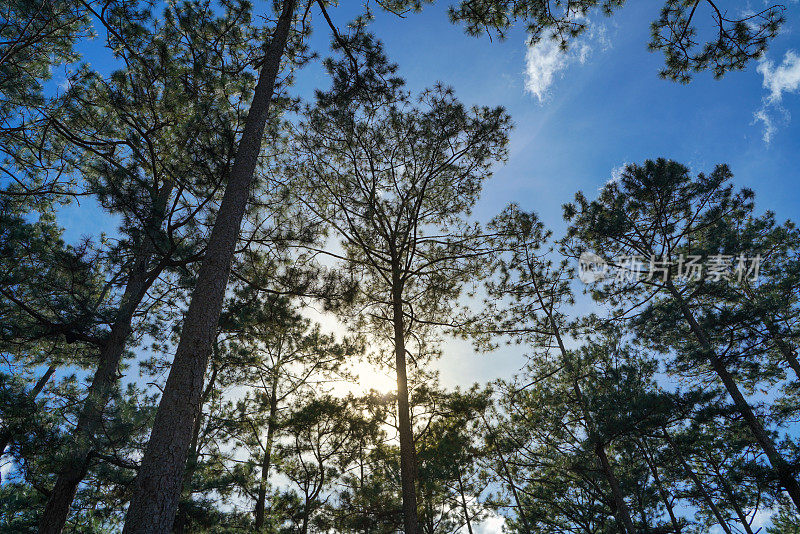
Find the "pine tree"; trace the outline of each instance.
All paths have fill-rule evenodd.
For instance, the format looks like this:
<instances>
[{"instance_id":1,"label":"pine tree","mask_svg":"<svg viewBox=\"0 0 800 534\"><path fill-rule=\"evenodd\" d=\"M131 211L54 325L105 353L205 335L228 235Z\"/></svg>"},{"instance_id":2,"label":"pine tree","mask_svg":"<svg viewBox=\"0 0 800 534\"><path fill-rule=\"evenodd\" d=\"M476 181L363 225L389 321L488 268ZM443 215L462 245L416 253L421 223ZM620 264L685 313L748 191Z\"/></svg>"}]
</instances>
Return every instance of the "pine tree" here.
<instances>
[{"instance_id":1,"label":"pine tree","mask_svg":"<svg viewBox=\"0 0 800 534\"><path fill-rule=\"evenodd\" d=\"M407 361L410 356L419 366L429 354L430 338L438 325L454 324L453 304L467 281L482 272L483 259L490 251L491 240L465 219L490 173L491 162L504 158L509 124L503 109L477 108L467 111L446 88L437 87L420 95L416 105L402 89L402 81L391 77L395 68L387 63L378 44L365 35L358 43L364 53L364 63L372 66L370 72L384 75L385 82L347 71L348 62L328 64L336 82L332 90L319 96L318 106L310 111L300 133L295 153L301 158L303 176L310 188L304 189L298 201L306 201L310 210L335 231L344 251L341 257L362 280L352 319L360 330L372 332L372 339L391 349L397 380L399 427L405 525L406 532L417 532L416 462L408 396Z\"/></svg>"},{"instance_id":2,"label":"pine tree","mask_svg":"<svg viewBox=\"0 0 800 534\"><path fill-rule=\"evenodd\" d=\"M623 274L594 289L594 294L620 310L627 304L641 305L644 309L635 319L640 335L657 346L677 350L677 361L695 374L712 373L724 386L739 413L750 429L752 437L767 457L774 477L800 508L800 488L784 453L780 451L771 431L744 395L737 372L738 362L747 355L739 351L738 337L730 335L723 322L717 322L713 299L718 281L714 277L687 275L681 261L704 249L703 237L728 221L745 217L750 210L752 192L746 190L736 193L729 183L732 174L726 166L718 166L711 174L692 177L687 168L675 162L660 159L626 167L619 181L608 184L602 189L597 200L590 201L579 193L574 204L565 206L565 217L571 223L569 234L576 257L583 251L590 251L609 259ZM661 269L652 275L636 276L629 267L636 261L658 265Z\"/></svg>"}]
</instances>

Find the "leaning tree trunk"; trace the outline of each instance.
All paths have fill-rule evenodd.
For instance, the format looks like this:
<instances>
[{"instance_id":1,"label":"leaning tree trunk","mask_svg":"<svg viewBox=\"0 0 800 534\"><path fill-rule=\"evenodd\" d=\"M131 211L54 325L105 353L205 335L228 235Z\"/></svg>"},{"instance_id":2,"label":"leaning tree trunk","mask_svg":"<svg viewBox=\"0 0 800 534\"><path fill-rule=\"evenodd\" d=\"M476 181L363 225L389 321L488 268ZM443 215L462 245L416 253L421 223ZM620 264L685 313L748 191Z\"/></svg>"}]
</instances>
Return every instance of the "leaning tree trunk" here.
<instances>
[{"instance_id":1,"label":"leaning tree trunk","mask_svg":"<svg viewBox=\"0 0 800 534\"><path fill-rule=\"evenodd\" d=\"M681 534L682 528L680 523L674 511L674 507L669 495L662 482L655 460L651 457L644 440L638 440L638 444L642 452L643 457L649 468L653 477L653 480L657 488L660 497L669 515L675 534Z\"/></svg>"},{"instance_id":2,"label":"leaning tree trunk","mask_svg":"<svg viewBox=\"0 0 800 534\"><path fill-rule=\"evenodd\" d=\"M46 384L55 372L57 367L51 365L39 379L31 390L27 396L29 400L32 404L44 388ZM13 430L9 429L0 436L0 458L4 454L7 448L14 440L14 435ZM0 481L2 481L2 474L0 471Z\"/></svg>"},{"instance_id":3,"label":"leaning tree trunk","mask_svg":"<svg viewBox=\"0 0 800 534\"><path fill-rule=\"evenodd\" d=\"M61 532L65 524L79 484L84 478L89 468L96 434L101 427L103 414L118 380L118 368L124 354L126 342L131 333L133 316L154 279L149 267L156 249L155 239L165 217L166 206L173 187L171 182L166 182L158 190L154 204L146 222L140 247L136 252L117 314L108 336L100 346L99 363L80 412L70 447L51 493L39 524L39 534L57 534Z\"/></svg>"},{"instance_id":4,"label":"leaning tree trunk","mask_svg":"<svg viewBox=\"0 0 800 534\"><path fill-rule=\"evenodd\" d=\"M261 467L261 477L259 485L255 510L255 531L260 533L263 528L265 520L266 496L270 467L271 467L272 451L277 415L278 400L277 397L277 390L279 373L274 369L273 379L271 383L270 402L270 409L268 419L267 435L265 449Z\"/></svg>"},{"instance_id":5,"label":"leaning tree trunk","mask_svg":"<svg viewBox=\"0 0 800 534\"><path fill-rule=\"evenodd\" d=\"M461 502L463 510L465 521L469 534L474 534L469 513L468 505L466 501L465 492L463 484L460 466L456 466L457 473L458 477L459 491L461 498Z\"/></svg>"},{"instance_id":6,"label":"leaning tree trunk","mask_svg":"<svg viewBox=\"0 0 800 534\"><path fill-rule=\"evenodd\" d=\"M411 423L406 366L405 336L404 327L402 297L399 267L393 266L392 287L393 320L397 383L397 400L401 462L401 478L404 525L404 534L417 534L419 531L416 492L416 462L415 447Z\"/></svg>"},{"instance_id":7,"label":"leaning tree trunk","mask_svg":"<svg viewBox=\"0 0 800 534\"><path fill-rule=\"evenodd\" d=\"M524 534L533 534L526 515L525 514L517 488L513 480L510 470L500 447L485 416L481 415L485 426L487 430L487 434L491 444L495 447L505 479L508 483L517 509L517 517L521 520L524 530ZM502 481L503 475L500 475Z\"/></svg>"},{"instance_id":8,"label":"leaning tree trunk","mask_svg":"<svg viewBox=\"0 0 800 534\"><path fill-rule=\"evenodd\" d=\"M198 416L195 421L188 457L186 468L183 476L183 483L182 498L179 503L173 530L173 534L182 534L189 531L190 523L189 511L188 507L191 503L192 482L198 466L200 449L200 437L203 421L203 408L208 401L215 385L217 375L219 370L218 366L212 363L212 371L207 385L201 397L199 412ZM214 353L216 359L216 349Z\"/></svg>"},{"instance_id":9,"label":"leaning tree trunk","mask_svg":"<svg viewBox=\"0 0 800 534\"><path fill-rule=\"evenodd\" d=\"M732 534L732 531L726 520L712 498L706 490L702 482L691 468L686 460L682 450L677 445L669 434L666 429L662 429L662 433L666 441L679 461L684 471L694 484L706 504L712 512L720 526L726 534Z\"/></svg>"},{"instance_id":10,"label":"leaning tree trunk","mask_svg":"<svg viewBox=\"0 0 800 534\"><path fill-rule=\"evenodd\" d=\"M172 526L181 492L183 473L202 391L205 372L223 303L235 247L239 235L269 113L277 77L288 39L297 0L284 0L281 13L261 70L234 162L183 324L181 337L156 415L149 442L142 460L123 530L124 534L167 532Z\"/></svg>"},{"instance_id":11,"label":"leaning tree trunk","mask_svg":"<svg viewBox=\"0 0 800 534\"><path fill-rule=\"evenodd\" d=\"M746 281L743 286L743 290L747 298L752 302L758 316L761 320L768 332L770 337L775 343L787 364L791 367L797 379L800 379L800 363L795 352L787 342L772 319L765 313L762 308L755 303L756 298Z\"/></svg>"},{"instance_id":12,"label":"leaning tree trunk","mask_svg":"<svg viewBox=\"0 0 800 534\"><path fill-rule=\"evenodd\" d=\"M708 357L712 368L719 377L733 401L735 407L751 430L752 434L766 455L779 482L787 492L798 510L800 510L800 486L794 476L792 468L780 452L740 390L733 376L728 370L724 362L714 350L706 333L696 320L687 303L671 282L667 282L667 288L679 306L684 317L697 341Z\"/></svg>"},{"instance_id":13,"label":"leaning tree trunk","mask_svg":"<svg viewBox=\"0 0 800 534\"><path fill-rule=\"evenodd\" d=\"M552 327L552 333L557 342L564 366L572 382L572 388L587 426L589 440L593 443L594 452L600 464L601 469L611 489L615 516L623 532L630 534L637 534L632 521L629 508L624 498L618 479L608 458L605 446L599 434L580 385L579 378L570 358L560 333L557 320L553 313L552 308L546 305L535 275L536 271L529 261L528 267L532 275L533 285L540 307L547 315Z\"/></svg>"},{"instance_id":14,"label":"leaning tree trunk","mask_svg":"<svg viewBox=\"0 0 800 534\"><path fill-rule=\"evenodd\" d=\"M734 490L730 485L725 477L720 470L719 466L712 458L707 458L708 462L711 466L723 492L728 499L732 508L733 508L746 534L754 534L751 524L748 520L747 515L741 507Z\"/></svg>"}]
</instances>

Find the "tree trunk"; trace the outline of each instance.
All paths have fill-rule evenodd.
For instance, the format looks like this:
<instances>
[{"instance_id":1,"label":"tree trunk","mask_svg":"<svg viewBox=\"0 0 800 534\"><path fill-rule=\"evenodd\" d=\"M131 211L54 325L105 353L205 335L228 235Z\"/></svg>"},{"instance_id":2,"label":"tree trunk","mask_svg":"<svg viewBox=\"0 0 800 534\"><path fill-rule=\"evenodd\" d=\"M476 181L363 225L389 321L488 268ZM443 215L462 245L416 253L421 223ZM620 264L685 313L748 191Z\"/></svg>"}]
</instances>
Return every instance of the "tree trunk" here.
<instances>
[{"instance_id":1,"label":"tree trunk","mask_svg":"<svg viewBox=\"0 0 800 534\"><path fill-rule=\"evenodd\" d=\"M753 534L752 527L740 505L733 489L720 471L719 466L714 462L710 460L709 462L712 466L717 479L718 480L723 491L727 497L745 531L746 534Z\"/></svg>"},{"instance_id":2,"label":"tree trunk","mask_svg":"<svg viewBox=\"0 0 800 534\"><path fill-rule=\"evenodd\" d=\"M49 380L56 371L56 367L51 365L39 379L31 390L27 395L30 402L33 403ZM14 436L10 428L0 436L0 457L2 457L8 447L12 443ZM0 483L2 480L2 474L0 471Z\"/></svg>"},{"instance_id":3,"label":"tree trunk","mask_svg":"<svg viewBox=\"0 0 800 534\"><path fill-rule=\"evenodd\" d=\"M554 315L551 307L546 305L539 286L535 268L529 261L528 265L537 299L541 308L547 315L552 327L552 333L557 342L564 366L572 381L572 386L587 426L588 436L594 447L594 451L600 463L603 472L612 491L612 498L615 505L615 515L623 533L636 534L628 506L624 499L619 482L609 461L601 438L598 433L581 388L577 374L561 337L557 319Z\"/></svg>"},{"instance_id":4,"label":"tree trunk","mask_svg":"<svg viewBox=\"0 0 800 534\"><path fill-rule=\"evenodd\" d=\"M117 314L108 336L100 348L99 363L88 390L73 434L74 439L48 500L39 525L39 534L59 534L65 525L77 488L89 469L95 436L101 427L103 414L119 378L118 368L124 354L126 342L131 333L134 314L154 279L149 267L156 249L155 238L163 223L166 208L173 186L171 182L165 182L158 190L146 222L139 248L136 252Z\"/></svg>"},{"instance_id":5,"label":"tree trunk","mask_svg":"<svg viewBox=\"0 0 800 534\"><path fill-rule=\"evenodd\" d=\"M651 472L661 499L667 509L675 534L680 534L682 530L681 524L675 514L674 509L667 492L663 485L655 462L651 457L646 445L641 440L638 445L642 451L643 456Z\"/></svg>"},{"instance_id":6,"label":"tree trunk","mask_svg":"<svg viewBox=\"0 0 800 534\"><path fill-rule=\"evenodd\" d=\"M238 239L269 113L277 77L288 39L295 10L296 0L284 0L281 14L263 64L235 159L184 321L180 340L158 409L148 445L144 454L123 530L124 534L167 532L172 526L181 491L182 476L203 387L204 375L222 307L236 243Z\"/></svg>"},{"instance_id":7,"label":"tree trunk","mask_svg":"<svg viewBox=\"0 0 800 534\"><path fill-rule=\"evenodd\" d=\"M711 497L707 492L702 483L686 461L682 451L670 436L666 429L662 429L663 436L678 459L687 475L692 481L717 520L718 523L726 534L732 534L732 530Z\"/></svg>"},{"instance_id":8,"label":"tree trunk","mask_svg":"<svg viewBox=\"0 0 800 534\"><path fill-rule=\"evenodd\" d=\"M255 509L255 531L260 533L264 526L266 502L266 492L268 483L272 452L277 413L277 397L278 373L276 369L271 385L270 402L270 409L268 421L266 444L261 469L261 476Z\"/></svg>"},{"instance_id":9,"label":"tree trunk","mask_svg":"<svg viewBox=\"0 0 800 534\"><path fill-rule=\"evenodd\" d=\"M739 389L735 380L714 350L706 334L700 326L683 298L672 283L668 281L667 286L672 296L678 303L684 316L697 340L708 356L712 368L718 375L734 403L737 410L750 428L753 435L765 453L779 481L791 498L798 510L800 510L800 485L794 477L790 466L780 453L759 419L755 415L751 407Z\"/></svg>"},{"instance_id":10,"label":"tree trunk","mask_svg":"<svg viewBox=\"0 0 800 534\"><path fill-rule=\"evenodd\" d=\"M594 449L599 461L603 472L611 488L613 501L615 505L615 514L620 523L621 530L628 534L637 534L632 521L629 509L624 499L619 482L609 461L603 444L593 430L590 432L595 442Z\"/></svg>"},{"instance_id":11,"label":"tree trunk","mask_svg":"<svg viewBox=\"0 0 800 534\"><path fill-rule=\"evenodd\" d=\"M779 332L777 327L770 317L765 314L759 307L755 305L755 297L746 280L743 285L743 290L746 296L754 303L754 307L758 310L758 314L767 330L770 336L776 344L782 355L795 374L796 378L800 379L800 364L795 353Z\"/></svg>"},{"instance_id":12,"label":"tree trunk","mask_svg":"<svg viewBox=\"0 0 800 534\"><path fill-rule=\"evenodd\" d=\"M406 366L406 355L401 283L398 267L393 267L392 294L394 337L396 362L398 417L401 463L401 480L405 534L417 534L419 530L416 493L416 457L410 413Z\"/></svg>"},{"instance_id":13,"label":"tree trunk","mask_svg":"<svg viewBox=\"0 0 800 534\"><path fill-rule=\"evenodd\" d=\"M524 513L517 489L514 483L506 461L499 446L498 445L489 425L484 416L482 414L482 418L489 434L489 438L493 443L497 450L499 461L500 459L501 467L509 484L516 506L518 516L522 523L525 530L525 534L531 534L532 532L530 525Z\"/></svg>"},{"instance_id":14,"label":"tree trunk","mask_svg":"<svg viewBox=\"0 0 800 534\"><path fill-rule=\"evenodd\" d=\"M463 510L467 528L469 534L473 534L473 531L471 523L471 519L469 515L469 510L467 505L462 479L460 466L456 466L458 476L459 490L461 498Z\"/></svg>"},{"instance_id":15,"label":"tree trunk","mask_svg":"<svg viewBox=\"0 0 800 534\"><path fill-rule=\"evenodd\" d=\"M199 413L194 425L187 463L183 478L182 499L179 503L175 522L173 528L174 534L182 534L189 531L189 517L187 508L190 503L192 479L196 471L199 459L199 450L200 446L199 441L203 420L203 407L209 399L215 384L219 366L212 364L212 370L208 385L206 387L201 398ZM216 357L216 340L214 347L214 353Z\"/></svg>"}]
</instances>

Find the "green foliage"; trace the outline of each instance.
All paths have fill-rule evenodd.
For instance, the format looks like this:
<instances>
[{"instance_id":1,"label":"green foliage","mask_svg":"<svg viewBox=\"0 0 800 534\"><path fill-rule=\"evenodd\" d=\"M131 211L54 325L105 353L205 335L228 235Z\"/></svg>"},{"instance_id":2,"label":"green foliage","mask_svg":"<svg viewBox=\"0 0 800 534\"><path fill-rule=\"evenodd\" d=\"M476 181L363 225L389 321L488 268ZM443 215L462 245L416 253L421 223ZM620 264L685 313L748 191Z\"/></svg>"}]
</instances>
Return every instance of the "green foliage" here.
<instances>
[{"instance_id":1,"label":"green foliage","mask_svg":"<svg viewBox=\"0 0 800 534\"><path fill-rule=\"evenodd\" d=\"M712 0L666 0L658 19L652 22L649 49L664 52L665 64L659 75L665 78L687 84L694 74L710 68L717 79L730 71L743 69L748 63L760 57L783 24L785 5L766 5L761 11L753 12L745 4L738 7L747 13L731 18L731 5L719 6ZM554 39L564 49L589 27L592 15L599 13L609 17L625 4L625 0L581 0L577 1L523 0L463 0L448 10L452 21L464 23L470 35L495 34L502 39L517 21L524 22L531 44L544 39Z\"/></svg>"}]
</instances>

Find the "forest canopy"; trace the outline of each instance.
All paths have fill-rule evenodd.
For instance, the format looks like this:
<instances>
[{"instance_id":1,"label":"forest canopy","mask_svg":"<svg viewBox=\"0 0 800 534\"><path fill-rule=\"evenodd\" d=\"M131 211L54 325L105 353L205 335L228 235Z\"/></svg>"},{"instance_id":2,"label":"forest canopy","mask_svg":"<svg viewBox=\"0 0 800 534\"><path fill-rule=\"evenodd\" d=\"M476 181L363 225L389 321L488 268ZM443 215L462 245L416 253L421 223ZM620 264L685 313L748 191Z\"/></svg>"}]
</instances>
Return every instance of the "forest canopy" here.
<instances>
[{"instance_id":1,"label":"forest canopy","mask_svg":"<svg viewBox=\"0 0 800 534\"><path fill-rule=\"evenodd\" d=\"M671 145L579 183L567 178L570 165L595 157L577 129L546 130L576 146L539 155L565 174L544 177L522 153L553 145L506 106L455 81L494 81L479 69L506 39L524 36L529 70L537 46L553 46L548 69L589 54L587 40L605 20L622 28L614 37L653 52L645 76L677 92L711 83L731 88L755 68L771 91L753 120L775 129L766 108L781 110L781 95L800 89L796 54L777 67L765 55L792 23L787 6L704 0L665 0L633 27L624 0L374 0L351 5L325 0L250 2L242 0L0 0L0 533L288 533L800 534L800 229L782 214L798 186L789 170L776 197L728 143L718 161L716 151L679 161ZM452 83L423 58L446 55L448 47L463 47L473 60ZM440 42L443 51L404 48L388 42L398 34ZM631 117L623 134L604 125L594 142L605 151L605 137L647 135ZM658 135L689 136L665 119ZM632 100L632 82L605 103ZM792 147L775 158L797 167ZM690 100L678 106L687 113L701 113ZM551 113L571 102L569 89ZM559 197L558 214L544 200Z\"/></svg>"}]
</instances>

